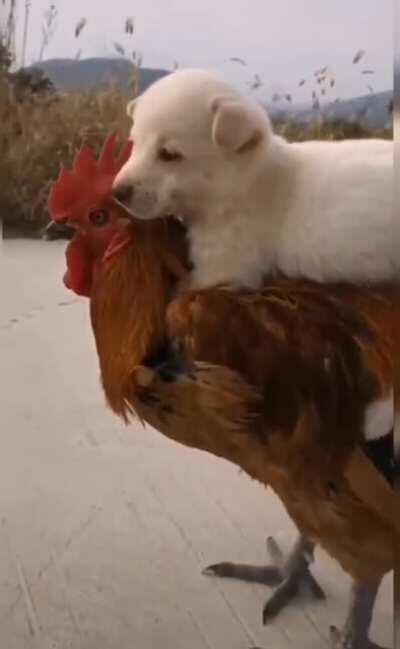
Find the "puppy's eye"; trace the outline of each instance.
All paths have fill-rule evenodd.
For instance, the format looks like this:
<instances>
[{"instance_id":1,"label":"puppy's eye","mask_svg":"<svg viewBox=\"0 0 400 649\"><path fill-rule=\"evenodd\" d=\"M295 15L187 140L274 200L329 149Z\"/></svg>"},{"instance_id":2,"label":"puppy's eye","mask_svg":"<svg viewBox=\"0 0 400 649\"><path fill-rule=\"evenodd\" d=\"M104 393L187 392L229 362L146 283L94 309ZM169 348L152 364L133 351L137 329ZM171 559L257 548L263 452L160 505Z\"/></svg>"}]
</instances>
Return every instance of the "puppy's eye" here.
<instances>
[{"instance_id":1,"label":"puppy's eye","mask_svg":"<svg viewBox=\"0 0 400 649\"><path fill-rule=\"evenodd\" d=\"M106 225L108 223L109 219L109 215L107 211L108 210L101 209L97 210L93 210L93 211L89 213L89 219L90 223L96 227L102 227Z\"/></svg>"},{"instance_id":2,"label":"puppy's eye","mask_svg":"<svg viewBox=\"0 0 400 649\"><path fill-rule=\"evenodd\" d=\"M164 147L161 147L158 153L158 157L161 161L168 162L173 162L180 161L183 159L183 155L180 153L176 151L171 151Z\"/></svg>"}]
</instances>

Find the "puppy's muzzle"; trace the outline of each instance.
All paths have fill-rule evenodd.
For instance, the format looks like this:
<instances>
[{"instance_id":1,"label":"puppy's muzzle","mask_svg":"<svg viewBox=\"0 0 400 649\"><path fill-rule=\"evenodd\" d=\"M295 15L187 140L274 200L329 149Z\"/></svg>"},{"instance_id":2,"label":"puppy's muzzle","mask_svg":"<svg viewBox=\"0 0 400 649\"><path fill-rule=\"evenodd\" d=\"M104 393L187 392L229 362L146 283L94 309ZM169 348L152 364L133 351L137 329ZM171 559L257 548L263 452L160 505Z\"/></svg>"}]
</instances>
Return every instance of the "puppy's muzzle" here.
<instances>
[{"instance_id":1,"label":"puppy's muzzle","mask_svg":"<svg viewBox=\"0 0 400 649\"><path fill-rule=\"evenodd\" d=\"M130 206L134 191L133 186L131 185L122 184L120 185L116 185L113 189L113 195L116 200L122 204L128 207Z\"/></svg>"}]
</instances>

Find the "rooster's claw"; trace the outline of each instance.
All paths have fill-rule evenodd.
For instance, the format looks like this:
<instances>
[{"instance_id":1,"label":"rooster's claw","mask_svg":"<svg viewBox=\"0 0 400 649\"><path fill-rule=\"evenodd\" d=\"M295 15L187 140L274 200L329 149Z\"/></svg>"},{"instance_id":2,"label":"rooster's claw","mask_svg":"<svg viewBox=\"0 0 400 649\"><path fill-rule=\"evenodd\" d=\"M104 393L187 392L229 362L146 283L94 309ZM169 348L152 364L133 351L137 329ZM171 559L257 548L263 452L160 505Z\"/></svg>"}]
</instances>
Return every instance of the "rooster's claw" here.
<instances>
[{"instance_id":1,"label":"rooster's claw","mask_svg":"<svg viewBox=\"0 0 400 649\"><path fill-rule=\"evenodd\" d=\"M207 567L202 574L217 577L235 579L251 583L255 583L277 588L267 602L263 611L263 623L266 624L278 615L299 593L303 586L306 586L314 598L321 600L326 598L325 593L311 573L309 567L313 557L313 544L304 537L300 536L293 550L286 561L277 543L271 537L267 539L267 549L272 561L272 565L266 566L254 566L224 562Z\"/></svg>"}]
</instances>

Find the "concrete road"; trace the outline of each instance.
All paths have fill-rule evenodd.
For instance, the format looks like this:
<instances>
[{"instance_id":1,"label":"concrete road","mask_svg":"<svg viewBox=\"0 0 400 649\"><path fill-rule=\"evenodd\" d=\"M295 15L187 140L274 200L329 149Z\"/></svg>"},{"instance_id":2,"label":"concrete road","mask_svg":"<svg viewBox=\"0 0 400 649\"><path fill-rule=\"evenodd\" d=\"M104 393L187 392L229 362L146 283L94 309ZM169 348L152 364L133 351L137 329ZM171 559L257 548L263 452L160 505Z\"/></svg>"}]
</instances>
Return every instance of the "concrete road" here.
<instances>
[{"instance_id":1,"label":"concrete road","mask_svg":"<svg viewBox=\"0 0 400 649\"><path fill-rule=\"evenodd\" d=\"M326 647L329 624L339 624L345 611L348 581L336 564L319 552L314 571L329 595L327 604L304 603L297 609L291 608L267 629L261 626L261 611L268 589L238 583L217 581L200 575L204 565L224 559L255 562L265 562L265 537L272 533L287 548L294 538L293 528L276 497L226 462L176 445L152 430L133 425L127 428L106 410L98 379L97 361L89 324L87 303L66 292L61 283L64 244L11 240L2 244L0 258L0 383L1 389L0 508L0 649L248 649L254 645L267 649L315 649ZM376 640L392 646L392 586L389 577L383 586L375 615L374 634Z\"/></svg>"}]
</instances>

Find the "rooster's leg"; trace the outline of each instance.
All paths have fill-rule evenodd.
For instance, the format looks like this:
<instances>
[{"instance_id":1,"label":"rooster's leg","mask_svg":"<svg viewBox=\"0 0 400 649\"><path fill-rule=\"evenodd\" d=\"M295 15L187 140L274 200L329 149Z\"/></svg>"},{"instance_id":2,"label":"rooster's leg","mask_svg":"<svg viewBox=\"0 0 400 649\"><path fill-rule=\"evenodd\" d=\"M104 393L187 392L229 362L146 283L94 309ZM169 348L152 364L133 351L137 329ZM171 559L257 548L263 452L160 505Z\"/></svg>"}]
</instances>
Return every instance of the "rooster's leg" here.
<instances>
[{"instance_id":1,"label":"rooster's leg","mask_svg":"<svg viewBox=\"0 0 400 649\"><path fill-rule=\"evenodd\" d=\"M313 560L314 549L315 545L301 534L286 561L282 553L274 540L270 537L267 542L267 547L273 563L269 566L256 566L228 563L222 563L210 566L204 570L204 574L217 577L228 578L271 586L278 586L264 607L263 616L264 625L272 619L296 597L304 584L316 599L325 599L325 594L310 572L309 565Z\"/></svg>"},{"instance_id":2,"label":"rooster's leg","mask_svg":"<svg viewBox=\"0 0 400 649\"><path fill-rule=\"evenodd\" d=\"M368 585L358 582L354 582L352 586L349 610L346 622L343 631L339 632L336 628L331 627L331 643L332 649L384 649L369 640L369 632L371 625L374 607L379 587L379 584L373 585Z\"/></svg>"}]
</instances>

